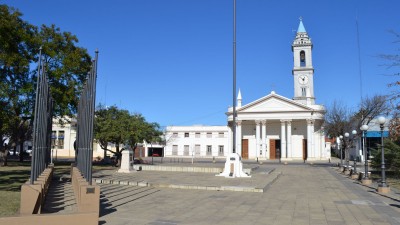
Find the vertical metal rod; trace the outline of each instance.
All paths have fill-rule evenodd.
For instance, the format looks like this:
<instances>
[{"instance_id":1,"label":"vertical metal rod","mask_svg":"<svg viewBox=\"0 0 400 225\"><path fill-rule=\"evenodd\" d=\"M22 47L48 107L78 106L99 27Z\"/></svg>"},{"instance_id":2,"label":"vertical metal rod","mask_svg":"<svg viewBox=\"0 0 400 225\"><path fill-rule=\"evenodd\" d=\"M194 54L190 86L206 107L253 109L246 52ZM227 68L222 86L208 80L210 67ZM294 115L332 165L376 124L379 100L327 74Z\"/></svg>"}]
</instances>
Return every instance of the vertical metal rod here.
<instances>
[{"instance_id":1,"label":"vertical metal rod","mask_svg":"<svg viewBox=\"0 0 400 225\"><path fill-rule=\"evenodd\" d=\"M98 54L99 52L96 48L95 54L95 58L93 67L92 80L92 97L90 107L91 105L91 109L90 124L89 130L90 150L89 154L90 161L90 165L88 173L88 176L89 184L92 185L92 170L93 150L93 138L94 118L95 105L96 89L97 70L98 58Z\"/></svg>"},{"instance_id":2,"label":"vertical metal rod","mask_svg":"<svg viewBox=\"0 0 400 225\"><path fill-rule=\"evenodd\" d=\"M39 50L39 59L37 75L36 98L35 96L35 100L34 118L33 127L33 141L32 152L31 167L30 184L33 184L36 179L35 175L36 171L36 166L34 162L36 161L37 155L36 136L37 138L37 121L38 105L39 91L40 73L41 59L42 59L41 55L42 51L42 47L40 47ZM21 153L22 155L22 151L21 149Z\"/></svg>"},{"instance_id":3,"label":"vertical metal rod","mask_svg":"<svg viewBox=\"0 0 400 225\"><path fill-rule=\"evenodd\" d=\"M233 0L233 126L233 148L232 152L235 153L236 153L236 0Z\"/></svg>"}]
</instances>

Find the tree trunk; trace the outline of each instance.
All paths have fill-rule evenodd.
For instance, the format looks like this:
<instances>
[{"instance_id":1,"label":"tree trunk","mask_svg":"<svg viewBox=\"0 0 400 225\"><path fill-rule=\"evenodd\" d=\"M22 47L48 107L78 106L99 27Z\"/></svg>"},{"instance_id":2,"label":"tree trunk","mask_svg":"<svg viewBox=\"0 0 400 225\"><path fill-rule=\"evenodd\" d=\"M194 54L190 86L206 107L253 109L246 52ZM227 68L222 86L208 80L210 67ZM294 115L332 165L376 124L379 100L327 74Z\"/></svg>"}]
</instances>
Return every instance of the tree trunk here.
<instances>
[{"instance_id":1,"label":"tree trunk","mask_svg":"<svg viewBox=\"0 0 400 225\"><path fill-rule=\"evenodd\" d=\"M4 151L0 151L0 166L7 166L7 159L8 151L6 148Z\"/></svg>"},{"instance_id":2,"label":"tree trunk","mask_svg":"<svg viewBox=\"0 0 400 225\"><path fill-rule=\"evenodd\" d=\"M121 153L119 147L120 147L119 144L116 144L116 161L117 159L116 167L120 167L121 165Z\"/></svg>"},{"instance_id":3,"label":"tree trunk","mask_svg":"<svg viewBox=\"0 0 400 225\"><path fill-rule=\"evenodd\" d=\"M20 148L19 161L22 162L23 162L23 160L25 153L23 147L23 143L24 142L20 143ZM16 148L16 147L17 146L13 147Z\"/></svg>"}]
</instances>

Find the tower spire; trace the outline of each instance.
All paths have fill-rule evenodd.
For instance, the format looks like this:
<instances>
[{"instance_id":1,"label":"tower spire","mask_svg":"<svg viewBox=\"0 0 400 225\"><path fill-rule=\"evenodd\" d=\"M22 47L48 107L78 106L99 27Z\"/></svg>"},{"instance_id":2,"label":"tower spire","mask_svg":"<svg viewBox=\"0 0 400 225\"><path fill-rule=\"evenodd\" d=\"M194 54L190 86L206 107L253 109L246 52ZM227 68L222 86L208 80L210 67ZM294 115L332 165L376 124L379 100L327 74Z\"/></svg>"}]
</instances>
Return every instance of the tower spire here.
<instances>
[{"instance_id":1,"label":"tower spire","mask_svg":"<svg viewBox=\"0 0 400 225\"><path fill-rule=\"evenodd\" d=\"M303 32L301 33L306 33L306 30L302 21L303 20L301 16L299 19L300 21L299 26L297 32L298 33Z\"/></svg>"},{"instance_id":2,"label":"tower spire","mask_svg":"<svg viewBox=\"0 0 400 225\"><path fill-rule=\"evenodd\" d=\"M242 103L242 98L240 88L239 88L237 100L237 107L241 107Z\"/></svg>"}]
</instances>

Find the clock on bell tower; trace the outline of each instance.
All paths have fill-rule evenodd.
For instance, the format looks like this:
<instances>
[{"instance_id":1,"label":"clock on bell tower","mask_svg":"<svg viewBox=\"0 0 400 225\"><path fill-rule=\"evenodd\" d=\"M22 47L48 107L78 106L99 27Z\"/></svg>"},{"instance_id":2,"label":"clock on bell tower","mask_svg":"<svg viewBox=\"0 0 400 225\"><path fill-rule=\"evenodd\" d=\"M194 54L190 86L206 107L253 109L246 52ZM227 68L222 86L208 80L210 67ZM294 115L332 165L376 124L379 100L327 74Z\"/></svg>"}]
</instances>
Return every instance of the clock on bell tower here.
<instances>
[{"instance_id":1,"label":"clock on bell tower","mask_svg":"<svg viewBox=\"0 0 400 225\"><path fill-rule=\"evenodd\" d=\"M292 44L292 51L294 55L294 66L292 72L294 80L294 100L303 104L310 105L315 104L315 100L313 87L313 83L314 69L312 65L312 49L313 45L309 36L305 29L301 17L300 21L296 36Z\"/></svg>"}]
</instances>

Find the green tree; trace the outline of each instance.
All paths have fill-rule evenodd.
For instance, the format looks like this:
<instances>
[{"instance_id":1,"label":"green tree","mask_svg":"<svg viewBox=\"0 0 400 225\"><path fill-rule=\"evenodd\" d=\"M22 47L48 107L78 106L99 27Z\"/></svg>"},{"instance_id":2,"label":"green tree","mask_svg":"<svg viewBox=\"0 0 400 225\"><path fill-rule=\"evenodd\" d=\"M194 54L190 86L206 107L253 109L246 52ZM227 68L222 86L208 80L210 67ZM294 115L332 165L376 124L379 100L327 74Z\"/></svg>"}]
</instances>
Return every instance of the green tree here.
<instances>
[{"instance_id":1,"label":"green tree","mask_svg":"<svg viewBox=\"0 0 400 225\"><path fill-rule=\"evenodd\" d=\"M121 154L122 148L121 148L126 142L128 138L128 132L130 120L130 113L126 110L119 110L116 106L106 107L102 105L99 105L95 113L94 136L96 141L104 151L105 155L107 151L115 154L119 160ZM109 148L109 143L115 144L115 150Z\"/></svg>"},{"instance_id":2,"label":"green tree","mask_svg":"<svg viewBox=\"0 0 400 225\"><path fill-rule=\"evenodd\" d=\"M390 171L393 171L397 177L397 178L400 177L400 147L399 143L397 143L389 139L385 139L384 142L385 164L386 169ZM372 149L372 155L374 155L374 157L372 160L372 166L375 168L380 169L381 165L381 145L377 145L377 149Z\"/></svg>"},{"instance_id":3,"label":"green tree","mask_svg":"<svg viewBox=\"0 0 400 225\"><path fill-rule=\"evenodd\" d=\"M61 32L61 30L53 24L50 26L42 25L39 32L36 37L38 46L39 45L43 47L42 54L49 80L51 89L50 91L55 103L53 111L55 116L61 118L67 115L70 119L76 112L77 106L81 90L91 66L91 59L86 49L77 46L78 42L78 38L69 32Z\"/></svg>"},{"instance_id":4,"label":"green tree","mask_svg":"<svg viewBox=\"0 0 400 225\"><path fill-rule=\"evenodd\" d=\"M115 154L118 160L117 164L119 167L121 152L127 148L131 148L135 152L139 143L154 141L158 141L162 133L160 132L158 123L148 123L141 114L131 114L126 110L118 109L116 106L106 107L99 105L95 113L95 122L94 126L95 140L105 152L107 151ZM110 143L115 144L115 150L108 147Z\"/></svg>"},{"instance_id":5,"label":"green tree","mask_svg":"<svg viewBox=\"0 0 400 225\"><path fill-rule=\"evenodd\" d=\"M161 141L161 137L162 133L160 130L160 127L158 123L148 123L145 119L141 114L134 114L130 116L130 121L128 133L128 138L127 142L134 152L135 152L137 148L139 143L143 143L143 141L145 141L149 143L152 143Z\"/></svg>"},{"instance_id":6,"label":"green tree","mask_svg":"<svg viewBox=\"0 0 400 225\"><path fill-rule=\"evenodd\" d=\"M77 37L69 32L61 32L60 28L53 25L48 26L42 25L40 29L21 19L22 14L17 10L6 5L0 5L0 125L0 152L4 151L3 145L7 137L17 145L22 146L24 141L30 139L33 118L37 69L30 70L30 66L39 61L38 57L39 49L42 45L42 54L50 84L50 91L54 100L54 115L60 118L72 117L76 112L79 95L87 74L90 69L91 59L86 49L77 46L78 42Z\"/></svg>"},{"instance_id":7,"label":"green tree","mask_svg":"<svg viewBox=\"0 0 400 225\"><path fill-rule=\"evenodd\" d=\"M19 11L4 5L0 5L0 107L0 145L1 143L0 151L5 158L4 140L10 137L12 141L18 138L12 136L17 133L19 127L14 124L24 124L28 121L32 111L33 80L30 75L29 66L34 60L34 55L32 53L35 48L35 36L38 29L20 18L22 15Z\"/></svg>"}]
</instances>

